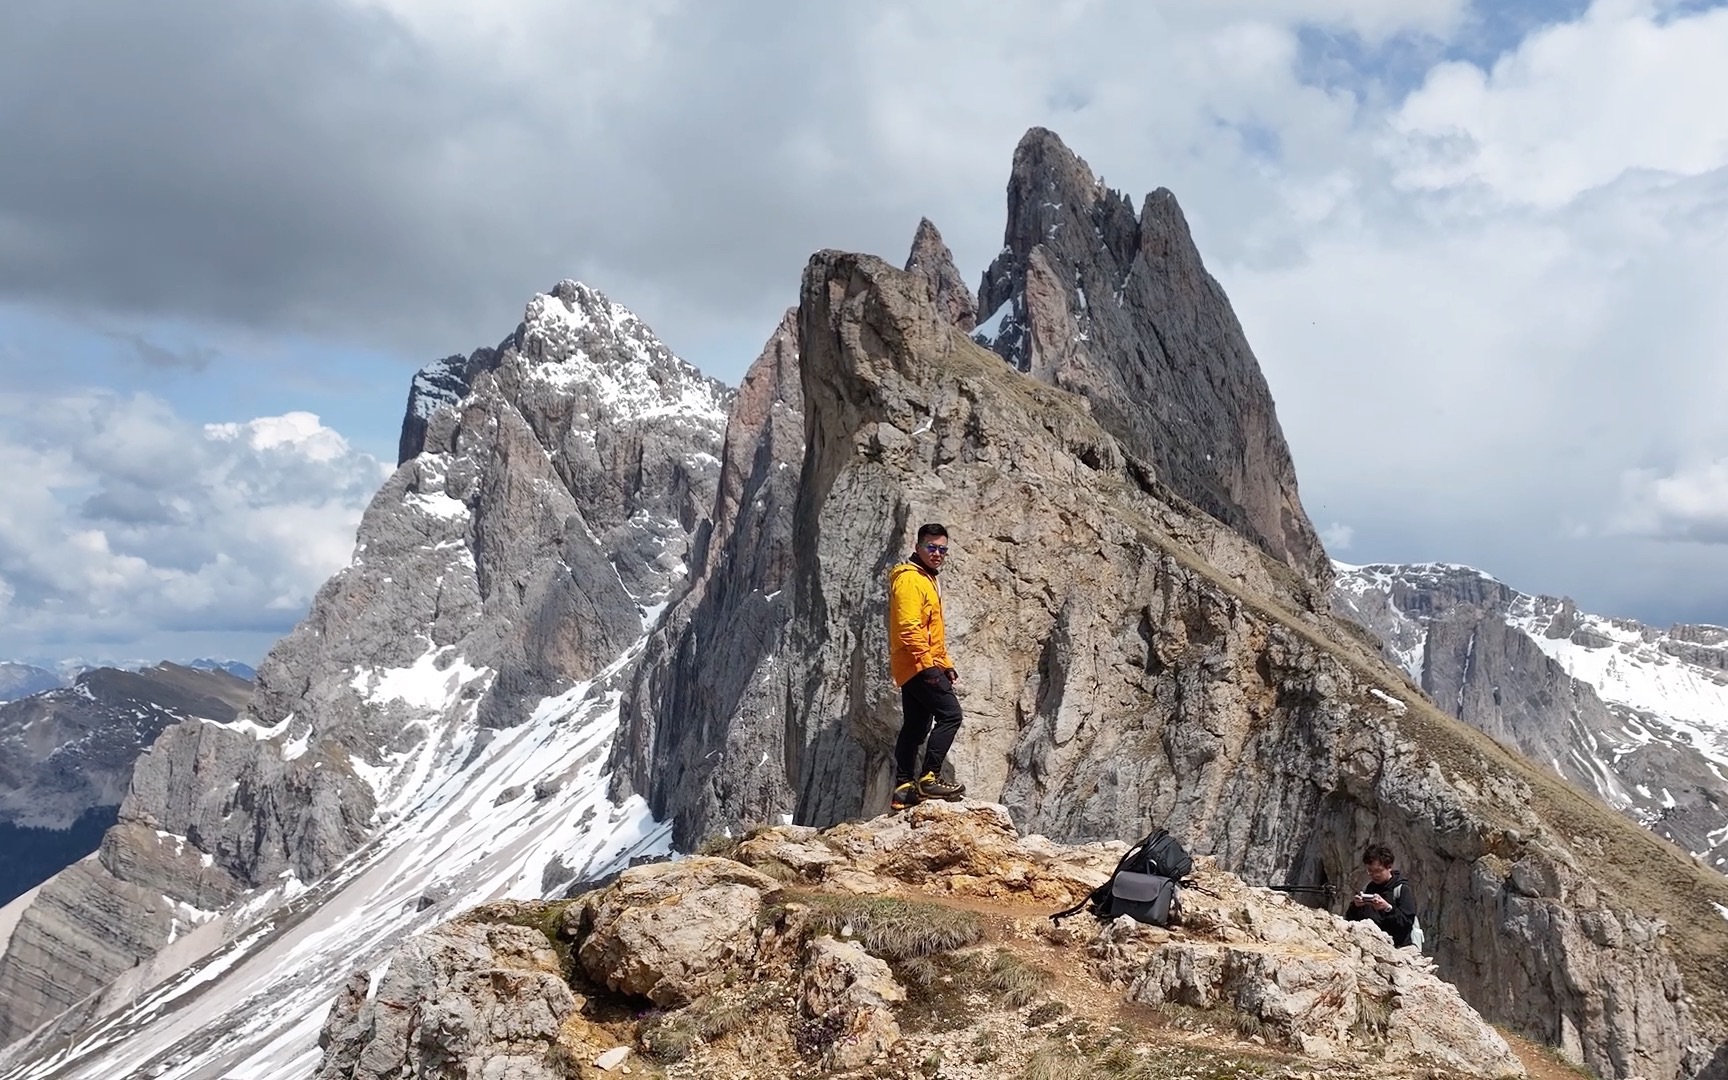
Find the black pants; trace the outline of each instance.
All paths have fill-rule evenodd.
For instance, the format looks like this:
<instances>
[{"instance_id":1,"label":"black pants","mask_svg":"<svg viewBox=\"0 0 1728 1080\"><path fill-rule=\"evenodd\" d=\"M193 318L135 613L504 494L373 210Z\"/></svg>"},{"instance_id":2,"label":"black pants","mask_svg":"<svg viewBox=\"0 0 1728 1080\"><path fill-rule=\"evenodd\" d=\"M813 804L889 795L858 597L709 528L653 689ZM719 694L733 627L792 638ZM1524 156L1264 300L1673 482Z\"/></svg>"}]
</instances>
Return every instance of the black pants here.
<instances>
[{"instance_id":1,"label":"black pants","mask_svg":"<svg viewBox=\"0 0 1728 1080\"><path fill-rule=\"evenodd\" d=\"M949 679L941 668L932 667L918 673L902 686L903 722L895 747L896 784L912 780L927 773L939 774L962 720L962 711ZM924 744L928 735L928 743L925 747L922 770L914 771L920 746Z\"/></svg>"}]
</instances>

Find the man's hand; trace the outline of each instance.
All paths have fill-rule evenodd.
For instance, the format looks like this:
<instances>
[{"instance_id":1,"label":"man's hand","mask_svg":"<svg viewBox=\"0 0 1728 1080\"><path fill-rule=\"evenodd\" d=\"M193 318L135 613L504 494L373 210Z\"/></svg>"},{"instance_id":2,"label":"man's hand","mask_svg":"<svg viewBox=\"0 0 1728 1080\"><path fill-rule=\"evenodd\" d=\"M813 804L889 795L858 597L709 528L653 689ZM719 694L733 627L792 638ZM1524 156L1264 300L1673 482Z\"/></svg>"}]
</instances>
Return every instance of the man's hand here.
<instances>
[{"instance_id":1,"label":"man's hand","mask_svg":"<svg viewBox=\"0 0 1728 1080\"><path fill-rule=\"evenodd\" d=\"M951 683L957 683L960 678L958 671L952 668L945 669L946 674Z\"/></svg>"}]
</instances>

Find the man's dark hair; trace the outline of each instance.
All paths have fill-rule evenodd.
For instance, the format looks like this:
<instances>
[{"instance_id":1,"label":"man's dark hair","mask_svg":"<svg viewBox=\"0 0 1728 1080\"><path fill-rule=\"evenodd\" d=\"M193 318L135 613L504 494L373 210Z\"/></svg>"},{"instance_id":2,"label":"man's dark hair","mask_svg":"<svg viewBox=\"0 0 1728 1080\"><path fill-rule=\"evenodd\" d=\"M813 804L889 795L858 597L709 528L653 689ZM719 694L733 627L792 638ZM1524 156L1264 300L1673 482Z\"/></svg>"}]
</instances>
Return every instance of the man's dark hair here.
<instances>
[{"instance_id":1,"label":"man's dark hair","mask_svg":"<svg viewBox=\"0 0 1728 1080\"><path fill-rule=\"evenodd\" d=\"M1387 845L1378 843L1371 843L1364 849L1363 856L1364 865L1371 862L1388 867L1393 866L1395 861L1393 852Z\"/></svg>"},{"instance_id":2,"label":"man's dark hair","mask_svg":"<svg viewBox=\"0 0 1728 1080\"><path fill-rule=\"evenodd\" d=\"M948 531L945 526L939 523L927 523L920 526L917 533L916 543L921 545L927 538L948 536Z\"/></svg>"}]
</instances>

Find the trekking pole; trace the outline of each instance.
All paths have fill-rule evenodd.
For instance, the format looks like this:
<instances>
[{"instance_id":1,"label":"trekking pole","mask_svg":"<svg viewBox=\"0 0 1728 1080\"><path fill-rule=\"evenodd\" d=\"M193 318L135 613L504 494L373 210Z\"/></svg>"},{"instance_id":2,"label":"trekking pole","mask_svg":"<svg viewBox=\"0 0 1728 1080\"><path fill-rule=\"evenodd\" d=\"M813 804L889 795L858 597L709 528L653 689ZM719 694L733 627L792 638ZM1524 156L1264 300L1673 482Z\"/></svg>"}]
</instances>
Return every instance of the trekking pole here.
<instances>
[{"instance_id":1,"label":"trekking pole","mask_svg":"<svg viewBox=\"0 0 1728 1080\"><path fill-rule=\"evenodd\" d=\"M1274 884L1267 886L1270 890L1300 896L1323 896L1328 903L1336 899L1338 891L1335 885L1308 885Z\"/></svg>"}]
</instances>

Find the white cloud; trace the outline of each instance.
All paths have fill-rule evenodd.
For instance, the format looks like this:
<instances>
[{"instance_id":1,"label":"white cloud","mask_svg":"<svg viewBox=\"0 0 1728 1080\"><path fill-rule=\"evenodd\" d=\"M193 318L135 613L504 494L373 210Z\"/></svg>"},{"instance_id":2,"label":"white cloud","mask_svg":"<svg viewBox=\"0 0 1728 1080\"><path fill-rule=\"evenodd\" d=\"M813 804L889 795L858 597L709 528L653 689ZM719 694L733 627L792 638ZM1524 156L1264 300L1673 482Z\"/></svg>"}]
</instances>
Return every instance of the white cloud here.
<instances>
[{"instance_id":1,"label":"white cloud","mask_svg":"<svg viewBox=\"0 0 1728 1080\"><path fill-rule=\"evenodd\" d=\"M1330 554L1348 550L1353 542L1355 530L1350 525L1334 522L1320 529L1321 541Z\"/></svg>"},{"instance_id":2,"label":"white cloud","mask_svg":"<svg viewBox=\"0 0 1728 1080\"><path fill-rule=\"evenodd\" d=\"M1622 477L1624 504L1613 525L1628 533L1664 539L1703 541L1728 544L1728 457L1700 463L1664 475L1652 470L1631 470Z\"/></svg>"},{"instance_id":3,"label":"white cloud","mask_svg":"<svg viewBox=\"0 0 1728 1080\"><path fill-rule=\"evenodd\" d=\"M1481 185L1498 198L1555 208L1634 169L1695 176L1728 165L1728 112L1714 105L1728 98L1728 8L1666 18L1655 0L1597 0L1583 19L1535 32L1488 71L1466 63L1440 64L1392 118L1402 183L1429 190Z\"/></svg>"},{"instance_id":4,"label":"white cloud","mask_svg":"<svg viewBox=\"0 0 1728 1080\"><path fill-rule=\"evenodd\" d=\"M7 600L0 655L58 655L69 649L120 656L148 655L148 639L163 630L233 636L283 633L305 611L316 588L349 559L360 514L388 470L306 412L200 427L187 423L158 398L94 393L8 400L0 412L0 463L9 477L8 499L0 508L0 596Z\"/></svg>"}]
</instances>

